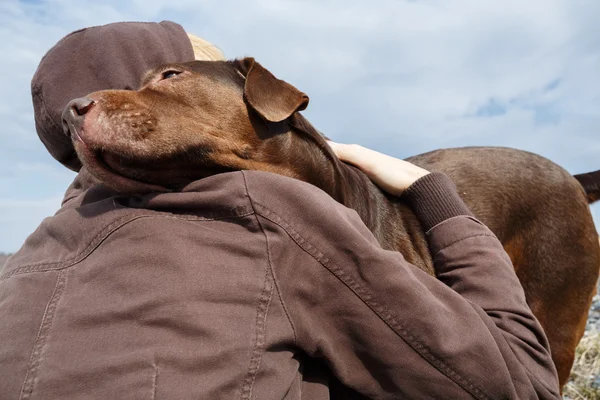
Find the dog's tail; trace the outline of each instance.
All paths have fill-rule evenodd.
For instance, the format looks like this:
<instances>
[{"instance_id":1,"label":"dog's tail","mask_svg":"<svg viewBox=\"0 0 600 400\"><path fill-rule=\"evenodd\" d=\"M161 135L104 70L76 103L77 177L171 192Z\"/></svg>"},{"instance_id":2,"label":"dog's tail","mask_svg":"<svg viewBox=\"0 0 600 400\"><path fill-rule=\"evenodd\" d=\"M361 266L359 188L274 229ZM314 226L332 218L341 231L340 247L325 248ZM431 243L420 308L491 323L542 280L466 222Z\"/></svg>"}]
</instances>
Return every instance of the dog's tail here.
<instances>
[{"instance_id":1,"label":"dog's tail","mask_svg":"<svg viewBox=\"0 0 600 400\"><path fill-rule=\"evenodd\" d=\"M598 200L600 200L600 170L597 171L575 175L574 174L574 178L577 179L584 189L588 200L589 204L593 203Z\"/></svg>"}]
</instances>

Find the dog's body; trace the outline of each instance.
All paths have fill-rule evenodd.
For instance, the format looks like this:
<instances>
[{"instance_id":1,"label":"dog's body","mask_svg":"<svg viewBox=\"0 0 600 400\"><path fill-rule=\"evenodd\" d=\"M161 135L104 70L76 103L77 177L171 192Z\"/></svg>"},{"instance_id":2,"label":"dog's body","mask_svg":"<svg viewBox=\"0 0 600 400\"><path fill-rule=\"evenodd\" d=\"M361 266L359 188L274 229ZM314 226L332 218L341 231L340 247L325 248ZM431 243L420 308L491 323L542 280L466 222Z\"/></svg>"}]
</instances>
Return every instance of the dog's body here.
<instances>
[{"instance_id":1,"label":"dog's body","mask_svg":"<svg viewBox=\"0 0 600 400\"><path fill-rule=\"evenodd\" d=\"M139 91L102 91L71 102L63 114L65 129L69 131L82 163L99 179L121 191L175 190L194 180L220 172L244 169L264 170L303 180L318 186L340 202L356 210L384 248L400 251L408 261L433 275L433 267L424 233L412 211L399 200L382 192L358 169L340 162L333 154L320 133L297 112L307 106L308 98L292 86L277 79L252 59L230 62L199 62L165 67L148 75ZM533 154L505 148L465 148L434 151L407 160L428 170L445 172L456 183L459 193L470 208L499 238L512 260L530 306L546 331L561 383L566 383L573 362L575 347L583 334L600 267L600 247L588 204L598 197L597 175L578 177L587 189L587 193L576 179L554 163Z\"/></svg>"}]
</instances>

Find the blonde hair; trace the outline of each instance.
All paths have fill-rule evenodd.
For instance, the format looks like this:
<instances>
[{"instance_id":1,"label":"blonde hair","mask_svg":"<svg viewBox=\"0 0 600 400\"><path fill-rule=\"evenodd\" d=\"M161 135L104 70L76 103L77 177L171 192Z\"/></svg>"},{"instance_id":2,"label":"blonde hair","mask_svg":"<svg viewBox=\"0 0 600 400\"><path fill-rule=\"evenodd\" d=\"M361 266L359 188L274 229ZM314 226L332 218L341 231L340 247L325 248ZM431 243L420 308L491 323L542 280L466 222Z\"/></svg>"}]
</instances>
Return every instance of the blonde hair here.
<instances>
[{"instance_id":1,"label":"blonde hair","mask_svg":"<svg viewBox=\"0 0 600 400\"><path fill-rule=\"evenodd\" d=\"M189 33L187 33L192 45L194 53L195 60L204 61L219 61L226 60L225 56L221 49L209 42L199 37Z\"/></svg>"}]
</instances>

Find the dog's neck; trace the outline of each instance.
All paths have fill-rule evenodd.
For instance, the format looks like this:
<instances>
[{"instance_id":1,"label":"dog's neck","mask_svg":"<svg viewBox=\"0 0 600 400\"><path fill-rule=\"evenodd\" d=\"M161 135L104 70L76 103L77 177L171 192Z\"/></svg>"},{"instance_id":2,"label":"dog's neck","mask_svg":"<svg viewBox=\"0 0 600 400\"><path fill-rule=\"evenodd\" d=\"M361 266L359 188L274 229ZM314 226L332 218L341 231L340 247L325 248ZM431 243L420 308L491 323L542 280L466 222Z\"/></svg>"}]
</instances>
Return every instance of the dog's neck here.
<instances>
[{"instance_id":1,"label":"dog's neck","mask_svg":"<svg viewBox=\"0 0 600 400\"><path fill-rule=\"evenodd\" d=\"M286 164L295 166L294 172L299 178L316 186L326 192L337 201L356 211L369 228L373 228L382 215L378 214L393 206L391 200L358 168L342 162L337 158L326 143L326 139L305 119L301 115L297 114L291 126L292 130L287 138L290 142L290 148L294 151L287 152L287 156L294 160L285 160Z\"/></svg>"},{"instance_id":2,"label":"dog's neck","mask_svg":"<svg viewBox=\"0 0 600 400\"><path fill-rule=\"evenodd\" d=\"M430 257L423 233L417 220L412 211L397 198L385 193L378 187L358 168L341 162L333 153L322 135L305 119L297 113L291 123L291 132L287 136L288 144L293 151L283 152L292 159L284 161L286 165L297 166L294 172L298 178L318 187L342 204L355 210L384 248L399 251L404 255L407 260L427 270L431 268Z\"/></svg>"}]
</instances>

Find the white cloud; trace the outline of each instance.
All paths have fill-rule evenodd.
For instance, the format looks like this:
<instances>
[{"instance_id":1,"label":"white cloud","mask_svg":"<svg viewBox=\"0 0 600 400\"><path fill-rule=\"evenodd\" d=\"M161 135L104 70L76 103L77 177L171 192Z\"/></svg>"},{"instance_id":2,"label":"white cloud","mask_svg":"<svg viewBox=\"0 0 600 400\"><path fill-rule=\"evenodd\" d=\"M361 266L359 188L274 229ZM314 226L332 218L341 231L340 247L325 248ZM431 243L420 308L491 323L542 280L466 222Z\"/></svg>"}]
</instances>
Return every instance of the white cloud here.
<instances>
[{"instance_id":1,"label":"white cloud","mask_svg":"<svg viewBox=\"0 0 600 400\"><path fill-rule=\"evenodd\" d=\"M545 155L575 173L599 169L600 83L596 72L600 70L600 29L597 24L600 2L593 0L546 0L487 2L479 0L362 1L281 0L227 1L205 0L152 0L118 1L64 0L28 1L4 0L0 6L0 53L6 55L0 66L0 117L4 123L0 135L0 188L16 199L44 198L63 191L72 175L56 173L60 168L47 154L34 133L28 83L42 54L62 36L77 28L122 20L177 20L188 30L217 43L230 57L251 55L281 78L309 94L312 102L305 114L320 129L336 140L358 142L402 157L437 148L472 145L499 145L521 148ZM17 225L12 230L22 237L29 232ZM25 212L17 207L11 215ZM8 249L0 240L0 250ZM23 165L34 165L30 171Z\"/></svg>"}]
</instances>

